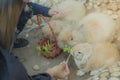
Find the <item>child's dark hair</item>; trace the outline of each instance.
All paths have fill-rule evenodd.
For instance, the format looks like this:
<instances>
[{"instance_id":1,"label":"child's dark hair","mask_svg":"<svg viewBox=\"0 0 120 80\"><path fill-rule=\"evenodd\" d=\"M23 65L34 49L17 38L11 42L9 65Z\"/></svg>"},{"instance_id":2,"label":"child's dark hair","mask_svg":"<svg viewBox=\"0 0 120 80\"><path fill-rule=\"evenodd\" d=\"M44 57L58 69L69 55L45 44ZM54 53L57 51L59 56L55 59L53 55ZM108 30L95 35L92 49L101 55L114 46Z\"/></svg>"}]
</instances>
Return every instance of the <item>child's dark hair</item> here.
<instances>
[{"instance_id":1,"label":"child's dark hair","mask_svg":"<svg viewBox=\"0 0 120 80\"><path fill-rule=\"evenodd\" d=\"M21 13L22 5L23 5L23 1L21 0L0 0L0 47L1 47L7 50L10 50L12 44L14 40L14 36L16 28L20 13Z\"/></svg>"}]
</instances>

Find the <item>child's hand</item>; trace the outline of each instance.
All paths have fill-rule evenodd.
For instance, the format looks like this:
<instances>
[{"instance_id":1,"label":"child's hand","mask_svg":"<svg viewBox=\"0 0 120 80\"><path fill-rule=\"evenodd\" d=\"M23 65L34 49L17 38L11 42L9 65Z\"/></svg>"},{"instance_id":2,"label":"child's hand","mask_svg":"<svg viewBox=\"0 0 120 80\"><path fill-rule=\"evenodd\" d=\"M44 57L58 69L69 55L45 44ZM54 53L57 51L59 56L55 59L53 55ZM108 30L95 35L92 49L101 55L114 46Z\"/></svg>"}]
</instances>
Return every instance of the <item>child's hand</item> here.
<instances>
[{"instance_id":1,"label":"child's hand","mask_svg":"<svg viewBox=\"0 0 120 80\"><path fill-rule=\"evenodd\" d=\"M62 79L68 76L70 72L67 64L65 63L67 62L63 62L58 65L48 70L47 73L51 75L51 77L56 77L54 78Z\"/></svg>"},{"instance_id":2,"label":"child's hand","mask_svg":"<svg viewBox=\"0 0 120 80\"><path fill-rule=\"evenodd\" d=\"M65 13L62 11L58 9L50 9L48 13L50 16L55 16L53 15L59 14L63 16L65 16Z\"/></svg>"}]
</instances>

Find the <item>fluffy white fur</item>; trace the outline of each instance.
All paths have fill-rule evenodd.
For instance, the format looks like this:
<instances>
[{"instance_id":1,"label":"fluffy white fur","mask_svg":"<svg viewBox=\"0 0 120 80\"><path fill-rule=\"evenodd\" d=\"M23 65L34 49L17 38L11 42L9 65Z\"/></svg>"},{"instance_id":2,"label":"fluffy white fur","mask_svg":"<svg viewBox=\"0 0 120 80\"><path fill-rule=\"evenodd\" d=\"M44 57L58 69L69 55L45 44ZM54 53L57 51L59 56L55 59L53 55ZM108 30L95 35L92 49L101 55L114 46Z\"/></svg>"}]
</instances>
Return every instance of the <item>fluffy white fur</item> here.
<instances>
[{"instance_id":1,"label":"fluffy white fur","mask_svg":"<svg viewBox=\"0 0 120 80\"><path fill-rule=\"evenodd\" d=\"M68 26L69 25L65 22L58 20L52 20L48 23L50 23L52 28L53 29L56 36L56 38L59 34L63 29L63 28ZM43 27L42 26L42 30L44 34L44 36L49 37L51 40L52 38L52 34L50 29L48 25L47 25Z\"/></svg>"},{"instance_id":2,"label":"fluffy white fur","mask_svg":"<svg viewBox=\"0 0 120 80\"><path fill-rule=\"evenodd\" d=\"M77 44L86 42L85 35L82 33L84 33L82 28L84 27L82 25L80 26L79 27L74 29L74 31L73 29L71 33L72 37L72 40L69 40L68 43L70 46L75 46Z\"/></svg>"},{"instance_id":3,"label":"fluffy white fur","mask_svg":"<svg viewBox=\"0 0 120 80\"><path fill-rule=\"evenodd\" d=\"M72 33L71 35L72 29L72 27L70 25L69 27L65 27L60 33L58 36L58 39L57 37L59 47L62 48L68 46L68 41L72 39Z\"/></svg>"},{"instance_id":4,"label":"fluffy white fur","mask_svg":"<svg viewBox=\"0 0 120 80\"><path fill-rule=\"evenodd\" d=\"M84 26L81 28L78 27L78 29L82 31L82 35L84 35L84 39L88 42L96 42L109 41L109 42L113 41L115 33L117 32L115 31L119 29L118 28L116 25L115 21L109 16L105 14L101 13L92 13L88 15L80 22L80 26Z\"/></svg>"},{"instance_id":5,"label":"fluffy white fur","mask_svg":"<svg viewBox=\"0 0 120 80\"><path fill-rule=\"evenodd\" d=\"M71 31L72 39L73 40L68 40L68 45L73 46L80 43L91 42L102 42L106 41L111 42L115 39L116 39L116 36L115 35L118 29L118 27L116 25L115 21L113 21L113 19L109 17L109 16L102 13L92 13L83 18L83 20L81 20L79 26L77 26Z\"/></svg>"},{"instance_id":6,"label":"fluffy white fur","mask_svg":"<svg viewBox=\"0 0 120 80\"><path fill-rule=\"evenodd\" d=\"M78 23L86 14L86 9L82 2L80 1L70 0L66 0L57 5L57 9L61 10L61 11L65 12L65 16L62 16L58 14L54 16L53 15L53 19L61 19L67 21L72 21ZM56 6L52 7L55 8L56 8Z\"/></svg>"},{"instance_id":7,"label":"fluffy white fur","mask_svg":"<svg viewBox=\"0 0 120 80\"><path fill-rule=\"evenodd\" d=\"M73 55L75 62L77 66L80 70L79 72L84 72L79 74L80 75L87 72L99 69L104 66L105 67L112 65L114 62L118 61L120 57L119 58L119 53L115 46L113 46L115 45L110 43L104 42L100 43L92 43L94 44L85 43L79 44L73 47L71 51L72 56Z\"/></svg>"}]
</instances>

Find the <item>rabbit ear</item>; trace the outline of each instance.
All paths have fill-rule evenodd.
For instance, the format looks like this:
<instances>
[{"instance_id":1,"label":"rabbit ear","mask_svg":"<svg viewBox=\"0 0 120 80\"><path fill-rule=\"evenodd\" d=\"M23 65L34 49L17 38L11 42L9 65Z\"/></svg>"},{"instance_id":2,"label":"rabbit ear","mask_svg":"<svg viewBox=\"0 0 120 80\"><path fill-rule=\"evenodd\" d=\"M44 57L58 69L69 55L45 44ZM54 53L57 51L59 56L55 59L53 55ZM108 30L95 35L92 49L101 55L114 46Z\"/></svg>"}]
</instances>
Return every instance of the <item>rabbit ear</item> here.
<instances>
[{"instance_id":1,"label":"rabbit ear","mask_svg":"<svg viewBox=\"0 0 120 80\"><path fill-rule=\"evenodd\" d=\"M88 61L88 56L84 55L81 62L82 64L86 64Z\"/></svg>"},{"instance_id":2,"label":"rabbit ear","mask_svg":"<svg viewBox=\"0 0 120 80\"><path fill-rule=\"evenodd\" d=\"M89 58L90 57L92 53L90 52L87 56L85 53L82 59L81 63L86 64L88 62Z\"/></svg>"}]
</instances>

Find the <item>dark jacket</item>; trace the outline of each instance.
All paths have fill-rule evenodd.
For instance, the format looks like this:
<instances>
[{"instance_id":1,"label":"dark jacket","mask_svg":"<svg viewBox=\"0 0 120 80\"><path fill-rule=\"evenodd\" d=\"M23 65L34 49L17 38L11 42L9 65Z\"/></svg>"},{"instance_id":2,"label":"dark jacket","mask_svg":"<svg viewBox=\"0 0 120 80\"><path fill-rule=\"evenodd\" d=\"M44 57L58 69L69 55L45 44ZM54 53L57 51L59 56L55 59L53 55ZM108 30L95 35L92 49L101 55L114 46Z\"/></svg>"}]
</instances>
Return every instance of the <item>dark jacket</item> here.
<instances>
[{"instance_id":1,"label":"dark jacket","mask_svg":"<svg viewBox=\"0 0 120 80\"><path fill-rule=\"evenodd\" d=\"M50 8L40 5L39 5L35 3L30 2L24 5L28 5L29 6L31 10L27 11L23 11L25 10L23 9L21 14L19 18L19 20L17 26L18 32L17 30L18 35L23 29L28 20L29 19L33 16L31 15L35 15L42 14L44 16L49 17L48 13L50 9Z\"/></svg>"},{"instance_id":2,"label":"dark jacket","mask_svg":"<svg viewBox=\"0 0 120 80\"><path fill-rule=\"evenodd\" d=\"M15 58L13 54L8 52L9 51L3 50L1 47L0 50L0 80L51 80L51 76L50 78L49 74L45 73L32 76L33 77L28 76L27 72L23 65L19 62L19 61L16 57Z\"/></svg>"}]
</instances>

